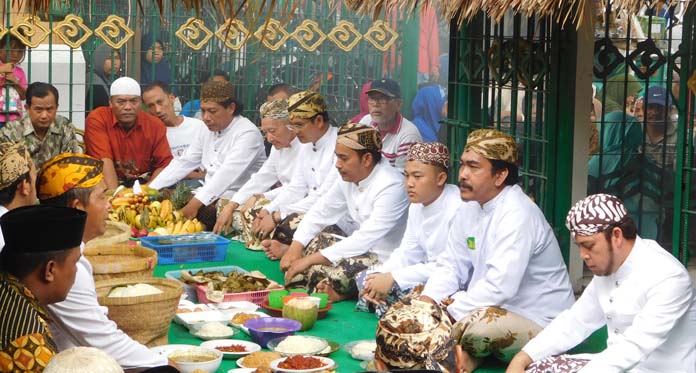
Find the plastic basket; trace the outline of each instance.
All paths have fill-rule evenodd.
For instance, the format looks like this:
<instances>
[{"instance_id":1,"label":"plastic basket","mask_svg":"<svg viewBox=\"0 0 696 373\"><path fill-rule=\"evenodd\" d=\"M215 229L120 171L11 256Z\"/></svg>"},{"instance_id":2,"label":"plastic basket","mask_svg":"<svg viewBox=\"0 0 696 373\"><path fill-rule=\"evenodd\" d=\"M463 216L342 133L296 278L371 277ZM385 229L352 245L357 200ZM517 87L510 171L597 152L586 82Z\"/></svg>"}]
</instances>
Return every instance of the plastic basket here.
<instances>
[{"instance_id":1,"label":"plastic basket","mask_svg":"<svg viewBox=\"0 0 696 373\"><path fill-rule=\"evenodd\" d=\"M225 261L227 250L230 240L211 233L206 233L206 235L214 236L215 240L210 242L186 243L160 244L161 240L177 240L182 238L182 236L158 236L144 237L140 238L142 246L153 249L158 253L159 264L171 264L200 262L217 261Z\"/></svg>"},{"instance_id":2,"label":"plastic basket","mask_svg":"<svg viewBox=\"0 0 696 373\"><path fill-rule=\"evenodd\" d=\"M256 291L236 293L227 293L224 295L223 302L240 301L248 301L260 306L268 296L271 290L259 290L261 291ZM206 292L206 287L202 285L195 285L198 301L200 303L208 304L213 302L208 299Z\"/></svg>"},{"instance_id":3,"label":"plastic basket","mask_svg":"<svg viewBox=\"0 0 696 373\"><path fill-rule=\"evenodd\" d=\"M185 269L193 274L199 271L210 272L218 271L222 272L226 275L230 272L248 273L248 271L240 267L236 266L214 266L216 267L195 268ZM182 282L184 290L187 295L187 299L193 302L197 302L197 294L196 287ZM180 280L181 276L181 270L175 270L171 271L167 271L164 276L169 279Z\"/></svg>"}]
</instances>

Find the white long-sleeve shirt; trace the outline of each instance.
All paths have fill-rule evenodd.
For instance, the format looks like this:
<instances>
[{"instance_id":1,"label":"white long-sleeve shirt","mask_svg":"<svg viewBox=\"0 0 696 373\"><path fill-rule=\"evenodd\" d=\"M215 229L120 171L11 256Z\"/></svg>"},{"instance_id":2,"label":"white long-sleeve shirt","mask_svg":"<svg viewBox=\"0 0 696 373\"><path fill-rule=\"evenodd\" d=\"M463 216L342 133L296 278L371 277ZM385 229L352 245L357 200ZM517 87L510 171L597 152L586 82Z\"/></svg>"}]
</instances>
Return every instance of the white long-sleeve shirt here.
<instances>
[{"instance_id":1,"label":"white long-sleeve shirt","mask_svg":"<svg viewBox=\"0 0 696 373\"><path fill-rule=\"evenodd\" d=\"M241 205L254 195L263 193L265 198L272 200L282 192L284 186L289 184L293 175L296 163L297 157L303 147L311 147L311 144L302 144L296 136L291 142L289 147L278 149L272 147L268 159L264 162L262 167L255 173L251 177L234 195L231 199L231 201ZM271 190L270 188L279 182L282 186Z\"/></svg>"},{"instance_id":2,"label":"white long-sleeve shirt","mask_svg":"<svg viewBox=\"0 0 696 373\"><path fill-rule=\"evenodd\" d=\"M454 301L448 308L448 312L458 321L477 308L495 306L518 314L542 326L546 325L562 311L573 305L574 297L566 268L558 244L551 227L541 211L518 185L505 187L497 196L482 206L475 202L465 202L458 212L449 235L447 250L437 259L439 269L427 282L423 294L439 301L451 295Z\"/></svg>"},{"instance_id":3,"label":"white long-sleeve shirt","mask_svg":"<svg viewBox=\"0 0 696 373\"><path fill-rule=\"evenodd\" d=\"M196 190L194 197L207 206L220 198L231 198L248 179L254 173L261 167L266 159L262 135L256 126L246 118L242 116L236 116L227 128L218 132L207 130L199 131L198 138L189 146L181 157L174 159L150 184L150 188L159 189L170 186L181 180L192 171L200 167L206 170L204 185Z\"/></svg>"},{"instance_id":4,"label":"white long-sleeve shirt","mask_svg":"<svg viewBox=\"0 0 696 373\"><path fill-rule=\"evenodd\" d=\"M4 247L4 239L1 229L0 232L0 253ZM9 211L6 207L0 205L0 217Z\"/></svg>"},{"instance_id":5,"label":"white long-sleeve shirt","mask_svg":"<svg viewBox=\"0 0 696 373\"><path fill-rule=\"evenodd\" d=\"M316 203L319 196L330 188L338 178L338 174L335 170L335 148L338 131L335 127L329 127L327 132L315 143L303 148L297 158L299 162L296 167L290 182L269 204L263 208L270 212L280 211L282 219L291 213L305 213Z\"/></svg>"},{"instance_id":6,"label":"white long-sleeve shirt","mask_svg":"<svg viewBox=\"0 0 696 373\"><path fill-rule=\"evenodd\" d=\"M596 330L606 325L608 330L607 348L603 352L591 356L591 361L579 372L586 373L605 372L660 373L696 373L696 299L691 279L685 268L671 255L655 242L637 237L632 251L616 273L606 276L595 276L573 307L563 312L536 337L529 342L523 349L534 361L564 352L580 343Z\"/></svg>"},{"instance_id":7,"label":"white long-sleeve shirt","mask_svg":"<svg viewBox=\"0 0 696 373\"><path fill-rule=\"evenodd\" d=\"M458 209L462 203L458 186L447 184L438 198L428 206L418 203L412 203L409 208L406 229L400 245L389 257L387 261L373 269L369 272L390 273L401 289L409 289L426 282L431 275L437 271L437 256L446 249L448 233L456 215Z\"/></svg>"},{"instance_id":8,"label":"white long-sleeve shirt","mask_svg":"<svg viewBox=\"0 0 696 373\"><path fill-rule=\"evenodd\" d=\"M153 352L147 347L135 341L119 329L115 323L107 318L108 309L99 305L97 297L91 263L82 255L77 264L77 271L75 281L64 301L47 306L53 320L49 325L59 352L73 347L80 346L95 347L105 352L115 359L125 369L160 366L168 364L167 358ZM84 250L83 243L80 250Z\"/></svg>"},{"instance_id":9,"label":"white long-sleeve shirt","mask_svg":"<svg viewBox=\"0 0 696 373\"><path fill-rule=\"evenodd\" d=\"M405 189L403 175L383 159L374 168L368 177L358 183L337 181L328 192L321 196L319 200L307 213L300 223L293 238L306 246L323 228L338 222L347 215L360 226L351 235L320 251L323 256L334 264L342 259L353 257L370 252L376 253L381 261L385 261L401 241L407 217L408 201Z\"/></svg>"}]
</instances>

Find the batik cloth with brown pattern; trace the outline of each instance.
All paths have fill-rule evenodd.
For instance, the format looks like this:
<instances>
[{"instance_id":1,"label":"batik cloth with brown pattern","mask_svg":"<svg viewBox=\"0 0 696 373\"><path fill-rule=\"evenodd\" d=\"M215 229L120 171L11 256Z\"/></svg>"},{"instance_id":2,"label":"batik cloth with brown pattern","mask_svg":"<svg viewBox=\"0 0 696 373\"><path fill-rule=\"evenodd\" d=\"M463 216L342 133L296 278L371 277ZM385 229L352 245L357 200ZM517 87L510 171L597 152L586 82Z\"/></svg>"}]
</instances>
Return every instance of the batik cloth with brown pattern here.
<instances>
[{"instance_id":1,"label":"batik cloth with brown pattern","mask_svg":"<svg viewBox=\"0 0 696 373\"><path fill-rule=\"evenodd\" d=\"M0 190L4 189L10 186L22 176L30 171L32 163L31 157L26 147L21 143L4 142L6 143L0 143Z\"/></svg>"},{"instance_id":2,"label":"batik cloth with brown pattern","mask_svg":"<svg viewBox=\"0 0 696 373\"><path fill-rule=\"evenodd\" d=\"M337 139L337 144L341 144L353 150L358 150L381 151L382 147L382 139L378 132L374 127L362 124L349 122L339 128Z\"/></svg>"},{"instance_id":3,"label":"batik cloth with brown pattern","mask_svg":"<svg viewBox=\"0 0 696 373\"><path fill-rule=\"evenodd\" d=\"M512 312L496 307L483 307L475 310L454 324L452 336L471 357L478 358L492 356L500 360L509 362L515 354L521 350L527 342L537 335L543 329L534 322Z\"/></svg>"},{"instance_id":4,"label":"batik cloth with brown pattern","mask_svg":"<svg viewBox=\"0 0 696 373\"><path fill-rule=\"evenodd\" d=\"M514 139L509 135L499 131L491 129L480 129L472 132L468 136L464 151L472 151L490 160L498 160L506 162L516 166L518 157L517 145Z\"/></svg>"},{"instance_id":5,"label":"batik cloth with brown pattern","mask_svg":"<svg viewBox=\"0 0 696 373\"><path fill-rule=\"evenodd\" d=\"M47 324L50 320L46 310L33 295L16 277L4 272L0 272L0 372L42 372L49 360L58 352Z\"/></svg>"},{"instance_id":6,"label":"batik cloth with brown pattern","mask_svg":"<svg viewBox=\"0 0 696 373\"><path fill-rule=\"evenodd\" d=\"M324 99L320 94L312 91L303 91L291 95L288 100L288 107L289 119L293 119L297 118L302 119L310 119L322 113L328 112L328 109Z\"/></svg>"},{"instance_id":7,"label":"batik cloth with brown pattern","mask_svg":"<svg viewBox=\"0 0 696 373\"><path fill-rule=\"evenodd\" d=\"M376 337L377 347L375 353L376 357L391 367L406 369L434 369L441 370L440 362L445 361L453 352L455 343L451 337L452 325L446 312L438 305L413 298L405 298L388 309L377 325Z\"/></svg>"},{"instance_id":8,"label":"batik cloth with brown pattern","mask_svg":"<svg viewBox=\"0 0 696 373\"><path fill-rule=\"evenodd\" d=\"M590 236L601 232L607 229L611 226L623 223L628 218L628 213L623 203L618 197L607 194L595 194L586 197L575 204L570 210L567 216L565 225L570 230L573 235L584 236Z\"/></svg>"},{"instance_id":9,"label":"batik cloth with brown pattern","mask_svg":"<svg viewBox=\"0 0 696 373\"><path fill-rule=\"evenodd\" d=\"M297 275L285 286L289 288L301 288L305 289L310 293L315 292L318 284L323 281L328 282L336 293L344 295L351 299L357 298L357 291L356 278L359 273L370 267L379 263L379 259L376 254L369 252L368 253L353 257L341 259L336 265L313 265L304 272ZM325 230L320 233L313 239L308 244L303 251L303 257L311 255L340 241L343 238L337 234L329 233Z\"/></svg>"},{"instance_id":10,"label":"batik cloth with brown pattern","mask_svg":"<svg viewBox=\"0 0 696 373\"><path fill-rule=\"evenodd\" d=\"M288 107L288 99L277 99L279 100L270 101L262 104L259 110L261 118L277 119L281 120L289 118Z\"/></svg>"},{"instance_id":11,"label":"batik cloth with brown pattern","mask_svg":"<svg viewBox=\"0 0 696 373\"><path fill-rule=\"evenodd\" d=\"M439 165L448 170L450 163L450 154L446 145L438 142L418 142L410 146L407 159L409 161L418 161L426 164Z\"/></svg>"},{"instance_id":12,"label":"batik cloth with brown pattern","mask_svg":"<svg viewBox=\"0 0 696 373\"><path fill-rule=\"evenodd\" d=\"M261 241L266 238L258 233L253 233L252 230L253 223L259 213L271 200L264 198L259 198L252 207L247 209L244 213L241 213L241 222L242 228L241 235L241 239L247 249L254 251L259 251L263 250L263 246L261 245Z\"/></svg>"},{"instance_id":13,"label":"batik cloth with brown pattern","mask_svg":"<svg viewBox=\"0 0 696 373\"><path fill-rule=\"evenodd\" d=\"M590 360L588 359L580 358L567 354L562 354L564 355L551 356L533 363L525 369L525 373L575 373L581 370Z\"/></svg>"},{"instance_id":14,"label":"batik cloth with brown pattern","mask_svg":"<svg viewBox=\"0 0 696 373\"><path fill-rule=\"evenodd\" d=\"M235 98L234 86L230 82L216 81L210 81L202 84L201 91L200 102L202 103L208 101L217 103L221 103Z\"/></svg>"}]
</instances>

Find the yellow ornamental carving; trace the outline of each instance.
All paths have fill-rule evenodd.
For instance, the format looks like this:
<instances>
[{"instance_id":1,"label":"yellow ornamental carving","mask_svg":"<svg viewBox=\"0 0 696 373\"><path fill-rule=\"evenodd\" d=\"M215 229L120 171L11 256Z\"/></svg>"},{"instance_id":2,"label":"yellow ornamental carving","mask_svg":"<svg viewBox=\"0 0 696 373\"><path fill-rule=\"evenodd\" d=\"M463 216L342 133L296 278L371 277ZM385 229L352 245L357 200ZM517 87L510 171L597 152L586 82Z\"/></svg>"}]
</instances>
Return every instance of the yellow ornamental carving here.
<instances>
[{"instance_id":1,"label":"yellow ornamental carving","mask_svg":"<svg viewBox=\"0 0 696 373\"><path fill-rule=\"evenodd\" d=\"M134 34L133 30L130 29L123 18L115 15L111 15L105 19L94 31L97 36L103 40L106 44L115 49L120 49Z\"/></svg>"},{"instance_id":2,"label":"yellow ornamental carving","mask_svg":"<svg viewBox=\"0 0 696 373\"><path fill-rule=\"evenodd\" d=\"M276 51L282 47L290 36L290 35L282 26L278 20L271 18L266 25L262 25L254 34L261 42L267 48L271 50Z\"/></svg>"},{"instance_id":3,"label":"yellow ornamental carving","mask_svg":"<svg viewBox=\"0 0 696 373\"><path fill-rule=\"evenodd\" d=\"M1 39L10 31L2 25L0 25L0 39Z\"/></svg>"},{"instance_id":4,"label":"yellow ornamental carving","mask_svg":"<svg viewBox=\"0 0 696 373\"><path fill-rule=\"evenodd\" d=\"M248 30L241 21L236 19L234 20L228 19L225 23L218 28L215 34L218 39L220 40L229 48L236 51L242 48L245 44L250 36L251 36Z\"/></svg>"},{"instance_id":5,"label":"yellow ornamental carving","mask_svg":"<svg viewBox=\"0 0 696 373\"><path fill-rule=\"evenodd\" d=\"M73 14L71 14L66 16L64 20L58 23L53 29L53 33L59 37L63 42L73 48L79 48L93 33L84 23L82 18ZM83 36L79 37L81 30Z\"/></svg>"},{"instance_id":6,"label":"yellow ornamental carving","mask_svg":"<svg viewBox=\"0 0 696 373\"><path fill-rule=\"evenodd\" d=\"M362 38L362 36L352 23L342 19L331 31L328 35L328 38L337 46L342 50L346 52L350 51L359 43Z\"/></svg>"},{"instance_id":7,"label":"yellow ornamental carving","mask_svg":"<svg viewBox=\"0 0 696 373\"><path fill-rule=\"evenodd\" d=\"M388 23L381 20L378 20L370 27L364 35L363 38L379 50L383 52L387 51L396 41L399 35L394 29L392 29Z\"/></svg>"},{"instance_id":8,"label":"yellow ornamental carving","mask_svg":"<svg viewBox=\"0 0 696 373\"><path fill-rule=\"evenodd\" d=\"M176 36L189 47L195 50L199 50L203 48L213 36L212 31L206 27L204 21L199 18L191 17L182 25L178 29L175 33Z\"/></svg>"},{"instance_id":9,"label":"yellow ornamental carving","mask_svg":"<svg viewBox=\"0 0 696 373\"><path fill-rule=\"evenodd\" d=\"M13 25L9 32L22 41L26 45L31 48L36 48L47 38L51 31L48 29L39 22L37 22L37 18L28 14L23 20Z\"/></svg>"},{"instance_id":10,"label":"yellow ornamental carving","mask_svg":"<svg viewBox=\"0 0 696 373\"><path fill-rule=\"evenodd\" d=\"M292 35L293 38L306 50L312 52L314 51L323 43L327 36L320 28L318 23L312 20L306 19L296 28Z\"/></svg>"}]
</instances>

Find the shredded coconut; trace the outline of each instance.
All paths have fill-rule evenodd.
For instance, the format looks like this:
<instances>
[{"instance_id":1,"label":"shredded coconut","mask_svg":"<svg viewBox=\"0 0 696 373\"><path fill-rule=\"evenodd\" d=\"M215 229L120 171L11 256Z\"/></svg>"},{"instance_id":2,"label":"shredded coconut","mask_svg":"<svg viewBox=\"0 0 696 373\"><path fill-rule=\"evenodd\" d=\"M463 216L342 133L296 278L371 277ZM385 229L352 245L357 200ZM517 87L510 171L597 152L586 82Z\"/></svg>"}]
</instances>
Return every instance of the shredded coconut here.
<instances>
[{"instance_id":1,"label":"shredded coconut","mask_svg":"<svg viewBox=\"0 0 696 373\"><path fill-rule=\"evenodd\" d=\"M327 342L320 340L322 339L300 336L289 336L280 342L275 349L278 352L288 354L317 353L325 348Z\"/></svg>"},{"instance_id":2,"label":"shredded coconut","mask_svg":"<svg viewBox=\"0 0 696 373\"><path fill-rule=\"evenodd\" d=\"M142 283L138 283L138 284L119 287L114 288L109 294L108 298L125 297L133 297L149 295L160 294L163 292L161 290L151 285Z\"/></svg>"},{"instance_id":3,"label":"shredded coconut","mask_svg":"<svg viewBox=\"0 0 696 373\"><path fill-rule=\"evenodd\" d=\"M233 329L219 322L210 322L205 324L204 324L196 334L203 337L209 337L228 336L234 333Z\"/></svg>"}]
</instances>

